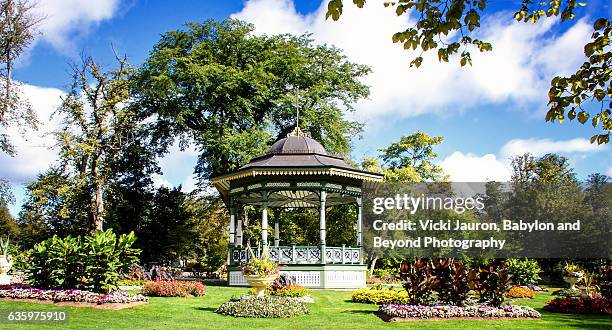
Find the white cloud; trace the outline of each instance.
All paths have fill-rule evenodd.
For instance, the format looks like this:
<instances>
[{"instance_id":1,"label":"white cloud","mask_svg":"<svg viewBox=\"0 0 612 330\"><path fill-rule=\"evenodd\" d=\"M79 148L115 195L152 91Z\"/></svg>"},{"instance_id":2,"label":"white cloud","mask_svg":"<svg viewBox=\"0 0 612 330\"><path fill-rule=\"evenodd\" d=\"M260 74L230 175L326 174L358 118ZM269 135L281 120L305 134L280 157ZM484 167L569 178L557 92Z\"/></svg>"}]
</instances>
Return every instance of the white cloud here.
<instances>
[{"instance_id":1,"label":"white cloud","mask_svg":"<svg viewBox=\"0 0 612 330\"><path fill-rule=\"evenodd\" d=\"M40 40L48 42L55 48L65 53L69 53L73 51L72 41L77 38L87 35L91 28L103 21L112 18L117 12L120 6L121 0L97 0L93 1L73 0L39 0L37 7L37 15L44 18L39 27L41 34Z\"/></svg>"},{"instance_id":2,"label":"white cloud","mask_svg":"<svg viewBox=\"0 0 612 330\"><path fill-rule=\"evenodd\" d=\"M589 140L582 138L577 138L569 140L564 140L536 139L532 138L530 139L515 139L508 142L501 148L501 154L506 157L521 155L528 152L537 157L542 156L548 153L573 154L577 153L580 154L592 153L602 151L608 147L604 145L591 144Z\"/></svg>"},{"instance_id":3,"label":"white cloud","mask_svg":"<svg viewBox=\"0 0 612 330\"><path fill-rule=\"evenodd\" d=\"M511 170L507 162L500 160L493 154L487 154L482 156L478 156L471 153L464 154L457 151L444 159L440 164L444 169L446 173L450 176L450 180L456 182L476 182L497 181L501 182L508 181L511 175Z\"/></svg>"},{"instance_id":4,"label":"white cloud","mask_svg":"<svg viewBox=\"0 0 612 330\"><path fill-rule=\"evenodd\" d=\"M606 150L608 146L592 144L587 140L582 138L577 138L569 140L561 140L539 139L532 138L530 139L513 139L504 144L500 149L498 155L492 154L486 154L481 156L470 153L467 154L457 151L443 159L440 164L449 175L451 180L457 182L481 182L493 180L502 182L510 179L512 171L510 164L513 156L529 153L536 157L540 157L548 153L555 153L563 155L578 155L584 157L590 154ZM608 175L612 174L612 167L608 171Z\"/></svg>"},{"instance_id":5,"label":"white cloud","mask_svg":"<svg viewBox=\"0 0 612 330\"><path fill-rule=\"evenodd\" d=\"M190 192L196 188L197 180L193 173L194 168L197 162L198 154L197 149L193 146L188 147L186 150L182 151L176 143L169 148L169 152L158 160L163 176L156 175L153 177L155 186L159 186L174 187L182 184L182 191L186 192Z\"/></svg>"},{"instance_id":6,"label":"white cloud","mask_svg":"<svg viewBox=\"0 0 612 330\"><path fill-rule=\"evenodd\" d=\"M607 169L606 175L608 175L610 177L612 177L612 167L611 167Z\"/></svg>"},{"instance_id":7,"label":"white cloud","mask_svg":"<svg viewBox=\"0 0 612 330\"><path fill-rule=\"evenodd\" d=\"M173 186L171 182L166 179L161 175L157 174L153 174L151 177L154 186L157 187L161 187L172 188Z\"/></svg>"},{"instance_id":8,"label":"white cloud","mask_svg":"<svg viewBox=\"0 0 612 330\"><path fill-rule=\"evenodd\" d=\"M590 28L584 20L580 20L563 33L556 35L550 33L557 21L545 20L535 25L514 22L511 13L499 13L485 18L487 22L480 33L480 38L493 42L494 50L487 53L471 52L475 66L461 69L457 63L438 64L435 53L429 51L421 69L410 69L408 63L417 53L404 51L401 46L390 42L392 34L414 24L413 19L406 15L397 17L391 8L384 8L380 2L366 2L366 8L361 10L348 3L339 22L324 19L327 1L322 1L321 5L315 12L305 15L297 14L293 2L288 0L252 0L246 2L244 9L232 16L254 23L257 33L298 33L312 32L316 42L333 44L344 50L351 60L370 65L374 72L365 80L371 87L371 97L357 105L357 117L362 120L374 119L383 120L382 115L407 117L432 112L460 111L476 105L512 101L521 106L537 104L536 108L545 106L544 99L550 78L556 74L567 72L583 60L582 46L590 36Z\"/></svg>"},{"instance_id":9,"label":"white cloud","mask_svg":"<svg viewBox=\"0 0 612 330\"><path fill-rule=\"evenodd\" d=\"M0 152L0 178L5 178L16 184L21 184L26 183L35 178L37 174L47 169L50 164L56 160L56 151L49 149L53 144L53 137L48 134L59 126L59 118L50 119L50 115L54 112L61 102L60 97L65 94L59 89L34 86L26 84L22 86L22 90L25 96L30 102L39 119L40 123L38 131L29 130L22 136L19 132L17 127L10 127L6 130L17 150L17 154L14 158Z\"/></svg>"}]
</instances>

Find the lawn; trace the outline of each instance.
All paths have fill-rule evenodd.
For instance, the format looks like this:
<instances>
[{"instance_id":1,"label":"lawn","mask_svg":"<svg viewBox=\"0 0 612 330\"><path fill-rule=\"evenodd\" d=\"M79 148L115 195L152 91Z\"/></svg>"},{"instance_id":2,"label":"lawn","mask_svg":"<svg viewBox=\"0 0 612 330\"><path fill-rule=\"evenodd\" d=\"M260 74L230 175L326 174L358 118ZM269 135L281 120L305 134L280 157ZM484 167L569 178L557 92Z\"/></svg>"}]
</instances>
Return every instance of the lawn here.
<instances>
[{"instance_id":1,"label":"lawn","mask_svg":"<svg viewBox=\"0 0 612 330\"><path fill-rule=\"evenodd\" d=\"M208 286L208 296L197 298L151 298L149 304L123 310L101 310L89 308L66 307L16 302L0 302L0 310L67 310L69 322L54 325L46 324L33 324L19 325L20 329L57 327L75 329L101 328L105 329L154 328L188 329L193 328L222 329L251 329L255 328L300 329L362 329L385 328L404 329L408 328L441 329L488 327L503 328L612 328L612 316L586 316L549 313L541 310L542 306L552 297L547 293L538 293L535 299L516 299L514 303L533 307L542 313L542 320L476 321L419 321L399 323L385 323L373 314L377 306L350 302L351 291L312 290L311 294L315 300L314 304L309 305L311 311L310 315L287 319L246 319L229 317L216 314L213 310L232 296L247 292L246 288L235 288ZM15 324L4 324L0 324L0 329L16 328Z\"/></svg>"}]
</instances>

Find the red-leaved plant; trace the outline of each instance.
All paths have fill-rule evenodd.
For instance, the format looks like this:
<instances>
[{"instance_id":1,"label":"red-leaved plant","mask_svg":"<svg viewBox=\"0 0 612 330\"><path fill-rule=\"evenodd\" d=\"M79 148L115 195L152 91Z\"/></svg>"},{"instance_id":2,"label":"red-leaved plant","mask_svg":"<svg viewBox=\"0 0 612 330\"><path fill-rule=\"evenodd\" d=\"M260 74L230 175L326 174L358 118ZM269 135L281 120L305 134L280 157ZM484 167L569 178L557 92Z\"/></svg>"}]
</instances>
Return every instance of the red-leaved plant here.
<instances>
[{"instance_id":1,"label":"red-leaved plant","mask_svg":"<svg viewBox=\"0 0 612 330\"><path fill-rule=\"evenodd\" d=\"M196 281L178 281L174 280L170 281L165 281L162 280L158 281L154 281L146 282L144 286L143 291L146 296L167 297L177 297L200 296L204 296L206 293L206 287L202 282Z\"/></svg>"}]
</instances>

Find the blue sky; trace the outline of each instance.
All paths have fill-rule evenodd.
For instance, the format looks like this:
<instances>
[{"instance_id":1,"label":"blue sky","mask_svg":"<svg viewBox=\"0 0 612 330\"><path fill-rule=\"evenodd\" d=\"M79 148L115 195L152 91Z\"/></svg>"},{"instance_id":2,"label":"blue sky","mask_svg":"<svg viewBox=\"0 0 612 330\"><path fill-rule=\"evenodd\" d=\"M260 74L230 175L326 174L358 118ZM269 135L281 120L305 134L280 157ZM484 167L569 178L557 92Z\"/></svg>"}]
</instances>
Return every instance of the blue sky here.
<instances>
[{"instance_id":1,"label":"blue sky","mask_svg":"<svg viewBox=\"0 0 612 330\"><path fill-rule=\"evenodd\" d=\"M456 181L503 180L509 176L508 156L528 151L538 155L553 151L568 156L581 179L594 172L612 173L611 146L595 147L586 141L594 132L592 128L574 123L548 124L543 120L548 82L553 75L572 72L584 59L580 50L590 35L593 21L600 15L611 16L612 8L606 1L590 1L587 7L579 10L577 20L567 23L550 20L534 25L513 23L512 12L520 1L494 1L493 12L486 16L480 36L493 42L494 53L474 54L474 67L460 69L456 63L445 64L426 58L423 70L408 69L411 54L390 43L390 35L414 20L408 16L397 18L378 1L369 0L365 10L355 10L348 0L344 15L339 22L324 21L321 0L184 1L110 0L41 0L40 8L48 18L41 27L41 34L15 71L15 78L26 84L25 89L44 124L40 132L29 133L27 142L16 137L19 154L15 159L0 155L0 176L12 181L18 201L10 210L16 215L24 195L23 185L54 161L54 152L45 148L51 141L43 133L53 129L55 122L47 120L69 81L69 64L85 52L109 66L114 62L110 44L121 53L126 53L134 64L141 64L163 32L180 28L184 22L235 17L255 23L257 33L312 33L317 42L338 45L354 61L372 66L374 72L365 81L372 86L372 97L359 103L353 117L367 124L362 139L355 140L353 159L376 155L376 150L405 135L418 130L445 137L444 143L438 148L439 162ZM172 150L161 162L164 175L155 179L158 185L184 185L186 191L194 186L192 174L197 152Z\"/></svg>"}]
</instances>

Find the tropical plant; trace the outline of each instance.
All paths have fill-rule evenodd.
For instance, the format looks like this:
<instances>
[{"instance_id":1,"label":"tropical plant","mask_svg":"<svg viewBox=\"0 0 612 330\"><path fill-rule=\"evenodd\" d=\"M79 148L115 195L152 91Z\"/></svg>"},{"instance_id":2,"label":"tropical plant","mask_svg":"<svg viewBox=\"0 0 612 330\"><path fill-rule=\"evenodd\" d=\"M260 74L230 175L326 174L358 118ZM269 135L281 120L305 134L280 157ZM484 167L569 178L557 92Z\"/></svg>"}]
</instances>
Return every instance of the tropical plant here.
<instances>
[{"instance_id":1,"label":"tropical plant","mask_svg":"<svg viewBox=\"0 0 612 330\"><path fill-rule=\"evenodd\" d=\"M408 293L408 298L409 304L420 305L428 305L434 302L434 292L432 288L432 279L429 273L429 264L427 260L419 258L412 263L402 263L400 267L400 275L404 282L404 288Z\"/></svg>"},{"instance_id":2,"label":"tropical plant","mask_svg":"<svg viewBox=\"0 0 612 330\"><path fill-rule=\"evenodd\" d=\"M108 292L118 289L117 284L121 277L120 273L127 270L130 264L138 262L138 257L140 250L132 248L136 238L133 232L118 236L110 230L102 232L97 232L93 235L85 237L84 248L85 258L85 272L87 279L87 283L91 285L95 291L103 290Z\"/></svg>"},{"instance_id":3,"label":"tropical plant","mask_svg":"<svg viewBox=\"0 0 612 330\"><path fill-rule=\"evenodd\" d=\"M441 303L462 306L468 302L470 288L468 282L468 272L466 267L462 263L458 262L451 258L442 258L426 259L420 258L411 263L402 263L400 270L400 275L405 282L404 287L408 293L410 303L421 305L430 304L436 301Z\"/></svg>"},{"instance_id":4,"label":"tropical plant","mask_svg":"<svg viewBox=\"0 0 612 330\"><path fill-rule=\"evenodd\" d=\"M500 307L506 303L506 293L510 290L512 282L511 281L512 277L509 273L505 264L496 267L492 265L488 267L481 267L478 269L472 269L468 274L468 279L470 288L476 291L480 298L480 302L488 304L495 307Z\"/></svg>"},{"instance_id":5,"label":"tropical plant","mask_svg":"<svg viewBox=\"0 0 612 330\"><path fill-rule=\"evenodd\" d=\"M267 277L279 274L279 268L278 264L269 258L269 247L265 245L262 250L260 258L256 258L250 246L247 249L247 254L251 255L251 259L247 262L243 263L241 268L244 275L252 275L262 277Z\"/></svg>"},{"instance_id":6,"label":"tropical plant","mask_svg":"<svg viewBox=\"0 0 612 330\"><path fill-rule=\"evenodd\" d=\"M599 292L600 290L599 286L595 284L596 282L595 277L593 273L585 272L583 278L582 276L581 281L584 286L584 290L587 296L592 297L596 296Z\"/></svg>"},{"instance_id":7,"label":"tropical plant","mask_svg":"<svg viewBox=\"0 0 612 330\"><path fill-rule=\"evenodd\" d=\"M612 266L607 265L605 266L601 266L596 273L595 276L596 281L602 295L603 296L612 299Z\"/></svg>"},{"instance_id":8,"label":"tropical plant","mask_svg":"<svg viewBox=\"0 0 612 330\"><path fill-rule=\"evenodd\" d=\"M139 250L131 247L136 239L133 233L120 235L118 239L110 229L105 232L96 232L93 236L79 237L68 236L62 239L56 235L51 238L36 245L24 255L27 260L26 277L31 285L39 288L64 289L70 289L88 287L98 292L103 291L112 291L118 288L117 284L120 279L120 271L126 269L130 265L138 261Z\"/></svg>"},{"instance_id":9,"label":"tropical plant","mask_svg":"<svg viewBox=\"0 0 612 330\"><path fill-rule=\"evenodd\" d=\"M563 275L569 277L571 277L582 278L584 275L580 267L577 265L569 263L566 263L566 264L563 269Z\"/></svg>"},{"instance_id":10,"label":"tropical plant","mask_svg":"<svg viewBox=\"0 0 612 330\"><path fill-rule=\"evenodd\" d=\"M6 240L1 237L0 238L0 255L5 256L7 256L9 253L9 248L10 238L8 237L7 236Z\"/></svg>"},{"instance_id":11,"label":"tropical plant","mask_svg":"<svg viewBox=\"0 0 612 330\"><path fill-rule=\"evenodd\" d=\"M510 259L506 260L507 265L509 273L513 275L513 281L518 285L525 285L536 284L541 278L539 275L542 271L538 264L539 263L535 260L524 258L526 259Z\"/></svg>"}]
</instances>

